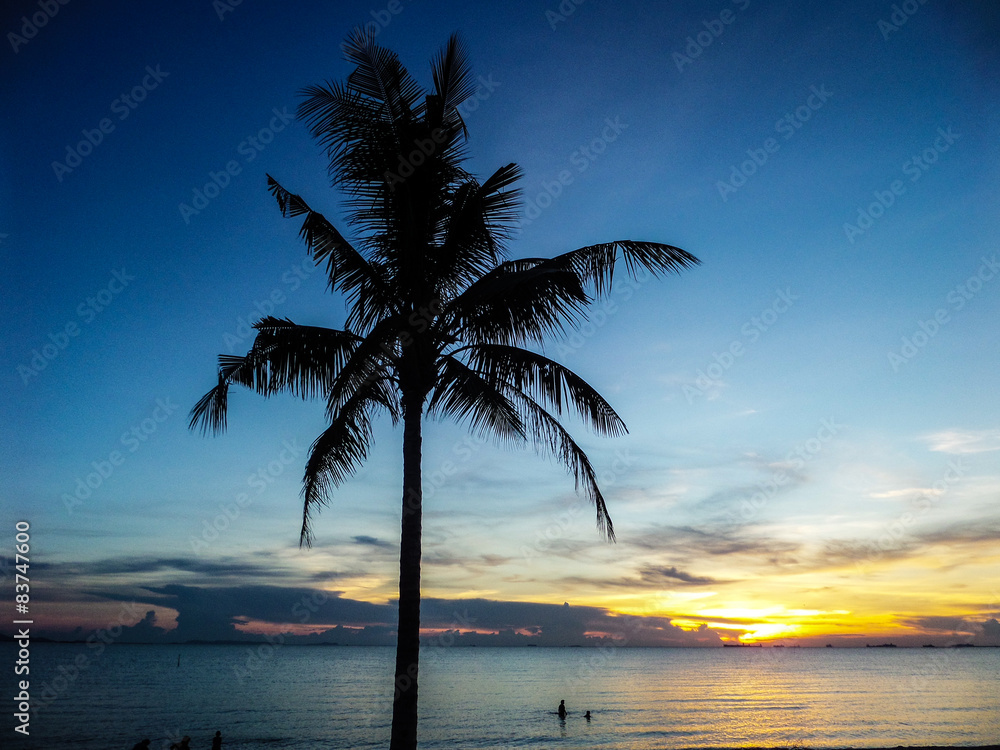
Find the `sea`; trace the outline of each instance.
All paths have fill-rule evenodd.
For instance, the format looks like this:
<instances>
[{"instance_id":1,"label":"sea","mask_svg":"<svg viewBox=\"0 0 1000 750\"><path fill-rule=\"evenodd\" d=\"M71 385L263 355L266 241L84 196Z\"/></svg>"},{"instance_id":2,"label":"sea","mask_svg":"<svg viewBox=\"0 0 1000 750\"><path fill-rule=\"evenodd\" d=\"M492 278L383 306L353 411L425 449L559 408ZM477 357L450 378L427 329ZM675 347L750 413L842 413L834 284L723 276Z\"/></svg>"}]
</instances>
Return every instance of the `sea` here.
<instances>
[{"instance_id":1,"label":"sea","mask_svg":"<svg viewBox=\"0 0 1000 750\"><path fill-rule=\"evenodd\" d=\"M979 746L1000 744L1000 649L800 648L635 649L631 648L431 648L422 653L419 703L421 748L488 748L496 750L553 748L654 749L776 747L867 748L925 745ZM355 749L388 747L394 649L381 647L249 645L110 645L100 653L84 644L32 643L30 658L31 717L26 737L14 731L17 692L12 671L17 652L11 644L1 646L4 710L0 746L5 750L129 750L143 738L151 738L154 750L189 735L192 750L209 750L214 732L221 731L225 750ZM563 721L554 712L562 699L570 712Z\"/></svg>"}]
</instances>

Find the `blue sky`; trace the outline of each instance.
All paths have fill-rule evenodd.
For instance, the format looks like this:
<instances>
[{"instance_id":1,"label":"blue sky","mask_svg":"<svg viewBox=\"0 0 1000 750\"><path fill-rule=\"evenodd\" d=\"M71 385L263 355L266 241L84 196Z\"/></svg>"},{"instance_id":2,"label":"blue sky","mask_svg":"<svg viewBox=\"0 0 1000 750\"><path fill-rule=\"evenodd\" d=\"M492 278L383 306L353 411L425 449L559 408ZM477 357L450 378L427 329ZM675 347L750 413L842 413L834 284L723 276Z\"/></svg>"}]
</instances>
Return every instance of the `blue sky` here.
<instances>
[{"instance_id":1,"label":"blue sky","mask_svg":"<svg viewBox=\"0 0 1000 750\"><path fill-rule=\"evenodd\" d=\"M215 356L248 348L247 323L270 311L302 323L341 326L346 312L307 260L294 220L283 220L265 186L267 172L336 221L342 216L319 149L293 115L300 87L348 75L338 44L353 26L370 22L420 81L429 82L428 61L453 30L462 33L481 79L476 101L466 105L472 171L484 177L510 160L522 165L527 214L512 255L548 255L615 238L679 244L704 262L682 276L619 287L589 325L545 349L605 393L631 429L627 438L604 441L575 429L601 475L620 543L603 544L569 477L543 458L477 443L461 425L428 423L425 439L425 593L433 598L580 606L671 620L667 635L688 642L701 624L725 638L869 634L985 638L998 612L1000 437L995 408L1000 300L998 184L997 10L988 3L909 3L851 2L822 8L786 2L640 3L299 3L292 8L258 0L230 7L199 0L152 9L124 3L65 5L29 39L23 27L40 6L5 11L0 241L4 272L3 529L27 519L41 564L35 599L52 632L100 626L124 600L151 606L166 629L189 599L162 595L166 586L231 589L264 583L383 606L395 596L401 434L381 423L370 461L317 519L314 550L297 548L304 451L324 426L320 405L236 394L226 436L208 439L187 430L187 412L213 382ZM268 615L256 588L223 613L219 633L297 622ZM337 610L309 625L364 625ZM511 628L540 627L522 607ZM604 617L586 631L612 633Z\"/></svg>"}]
</instances>

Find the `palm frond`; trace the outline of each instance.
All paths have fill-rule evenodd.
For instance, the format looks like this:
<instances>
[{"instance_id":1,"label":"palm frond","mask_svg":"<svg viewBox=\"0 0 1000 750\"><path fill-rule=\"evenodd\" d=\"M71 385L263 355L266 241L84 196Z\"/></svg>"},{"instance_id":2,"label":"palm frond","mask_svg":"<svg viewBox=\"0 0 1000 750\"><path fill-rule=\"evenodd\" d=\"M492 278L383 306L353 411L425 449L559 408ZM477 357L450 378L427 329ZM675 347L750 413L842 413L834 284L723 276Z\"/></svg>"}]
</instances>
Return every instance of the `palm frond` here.
<instances>
[{"instance_id":1,"label":"palm frond","mask_svg":"<svg viewBox=\"0 0 1000 750\"><path fill-rule=\"evenodd\" d=\"M457 34L452 34L445 47L438 54L432 62L432 74L436 96L445 115L456 108L476 92L474 75L465 45Z\"/></svg>"},{"instance_id":2,"label":"palm frond","mask_svg":"<svg viewBox=\"0 0 1000 750\"><path fill-rule=\"evenodd\" d=\"M314 510L329 503L333 490L354 473L361 465L367 456L372 437L371 420L372 412L390 406L391 402L387 400L388 392L383 381L372 380L356 392L342 407L333 418L329 427L317 437L311 446L304 473L302 494L303 500L303 520L300 535L300 545L312 546L311 516Z\"/></svg>"},{"instance_id":3,"label":"palm frond","mask_svg":"<svg viewBox=\"0 0 1000 750\"><path fill-rule=\"evenodd\" d=\"M547 451L565 466L574 479L577 491L582 491L595 506L597 527L602 534L610 541L615 541L614 527L603 496L597 482L596 474L588 457L558 420L526 394L516 394L517 404L524 417L528 430L528 434L536 448Z\"/></svg>"},{"instance_id":4,"label":"palm frond","mask_svg":"<svg viewBox=\"0 0 1000 750\"><path fill-rule=\"evenodd\" d=\"M402 64L395 53L375 43L376 32L365 27L357 27L350 33L342 46L346 59L357 66L348 78L348 86L363 95L383 105L386 119L395 120L407 117L411 114L420 117L419 105L421 97L421 89Z\"/></svg>"},{"instance_id":5,"label":"palm frond","mask_svg":"<svg viewBox=\"0 0 1000 750\"><path fill-rule=\"evenodd\" d=\"M576 324L582 321L585 310L590 301L576 273L568 268L549 267L539 262L515 260L501 264L472 284L444 307L440 326L470 342L521 345L528 342L542 342L546 336L564 333L566 324Z\"/></svg>"},{"instance_id":6,"label":"palm frond","mask_svg":"<svg viewBox=\"0 0 1000 750\"><path fill-rule=\"evenodd\" d=\"M356 394L365 390L369 384L383 380L394 382L402 343L409 330L405 316L395 315L383 319L359 342L339 372L327 394L327 416L332 419ZM398 410L390 408L390 413L397 419Z\"/></svg>"},{"instance_id":7,"label":"palm frond","mask_svg":"<svg viewBox=\"0 0 1000 750\"><path fill-rule=\"evenodd\" d=\"M472 430L481 435L497 438L502 442L520 442L526 439L525 427L515 405L501 390L453 356L444 355L440 361L438 383L431 393L426 412L432 415L448 415L460 420L467 420Z\"/></svg>"},{"instance_id":8,"label":"palm frond","mask_svg":"<svg viewBox=\"0 0 1000 750\"><path fill-rule=\"evenodd\" d=\"M213 434L221 434L227 428L227 414L229 381L220 369L217 385L204 395L191 410L189 417L189 429L198 429L202 435Z\"/></svg>"},{"instance_id":9,"label":"palm frond","mask_svg":"<svg viewBox=\"0 0 1000 750\"><path fill-rule=\"evenodd\" d=\"M519 191L509 187L520 177L520 169L512 163L501 168L482 185L471 178L459 184L447 199L448 208L439 233L439 245L432 257L437 289L436 296L440 299L450 299L502 262L506 254L504 242L510 235L510 231L518 211Z\"/></svg>"},{"instance_id":10,"label":"palm frond","mask_svg":"<svg viewBox=\"0 0 1000 750\"><path fill-rule=\"evenodd\" d=\"M666 273L678 273L687 268L700 264L700 260L680 248L660 243L626 240L621 240L581 248L552 258L545 263L556 268L572 268L585 284L593 284L597 297L603 297L610 291L616 262L620 254L630 278L636 279L641 267L657 278Z\"/></svg>"},{"instance_id":11,"label":"palm frond","mask_svg":"<svg viewBox=\"0 0 1000 750\"><path fill-rule=\"evenodd\" d=\"M229 387L234 384L243 386L267 397L279 392L287 392L304 399L326 395L334 384L336 377L361 339L349 332L323 328L297 325L290 320L267 316L254 325L258 333L248 353L242 356L219 355L218 384L202 397L191 411L188 428L218 435L226 429Z\"/></svg>"},{"instance_id":12,"label":"palm frond","mask_svg":"<svg viewBox=\"0 0 1000 750\"><path fill-rule=\"evenodd\" d=\"M358 336L350 332L318 327L297 325L290 320L268 316L254 324L258 334L250 351L243 361L250 366L255 381L243 384L266 396L279 392L287 392L304 399L326 395L332 387L337 375L343 368L361 340ZM247 370L245 365L239 372Z\"/></svg>"},{"instance_id":13,"label":"palm frond","mask_svg":"<svg viewBox=\"0 0 1000 750\"><path fill-rule=\"evenodd\" d=\"M578 375L563 365L540 354L516 347L498 344L477 344L455 350L453 356L465 352L473 369L491 383L501 383L508 388L527 394L537 401L552 405L558 415L569 409L582 417L597 433L608 436L623 436L628 431L622 419L602 396Z\"/></svg>"},{"instance_id":14,"label":"palm frond","mask_svg":"<svg viewBox=\"0 0 1000 750\"><path fill-rule=\"evenodd\" d=\"M301 197L285 189L272 176L268 175L268 188L276 200L283 217L293 217L306 214L300 232L311 256L319 263L325 261L329 288L343 291L357 310L355 317L365 320L369 305L377 307L390 296L387 284L379 268L361 255L323 215L312 210Z\"/></svg>"}]
</instances>

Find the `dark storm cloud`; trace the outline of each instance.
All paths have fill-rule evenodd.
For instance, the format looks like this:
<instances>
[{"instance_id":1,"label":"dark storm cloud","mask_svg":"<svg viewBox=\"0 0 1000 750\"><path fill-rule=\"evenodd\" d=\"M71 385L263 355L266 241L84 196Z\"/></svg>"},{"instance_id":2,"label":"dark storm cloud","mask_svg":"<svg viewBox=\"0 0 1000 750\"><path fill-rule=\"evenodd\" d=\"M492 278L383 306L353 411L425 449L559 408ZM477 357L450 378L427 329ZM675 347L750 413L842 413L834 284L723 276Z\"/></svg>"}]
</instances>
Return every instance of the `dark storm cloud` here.
<instances>
[{"instance_id":1,"label":"dark storm cloud","mask_svg":"<svg viewBox=\"0 0 1000 750\"><path fill-rule=\"evenodd\" d=\"M254 620L277 624L386 624L395 622L396 612L394 607L341 598L339 593L306 588L255 585L231 587L206 588L178 585L149 587L148 591L156 597L150 602L170 607L178 612L178 637L182 639L229 637L220 634L224 632L232 636L236 622Z\"/></svg>"},{"instance_id":2,"label":"dark storm cloud","mask_svg":"<svg viewBox=\"0 0 1000 750\"><path fill-rule=\"evenodd\" d=\"M926 631L936 632L949 635L952 642L970 642L976 645L985 646L1000 646L1000 622L995 618L989 618L984 621L952 616L927 616L923 617L901 619L901 622L911 627Z\"/></svg>"},{"instance_id":3,"label":"dark storm cloud","mask_svg":"<svg viewBox=\"0 0 1000 750\"><path fill-rule=\"evenodd\" d=\"M963 618L950 616L926 616L924 617L912 618L903 621L905 624L925 630L933 631L954 632L964 632L969 633L973 632L973 625Z\"/></svg>"},{"instance_id":4,"label":"dark storm cloud","mask_svg":"<svg viewBox=\"0 0 1000 750\"><path fill-rule=\"evenodd\" d=\"M995 618L986 621L980 625L980 629L984 646L985 645L1000 646L1000 622Z\"/></svg>"},{"instance_id":5,"label":"dark storm cloud","mask_svg":"<svg viewBox=\"0 0 1000 750\"><path fill-rule=\"evenodd\" d=\"M237 626L248 623L268 623L285 633L286 643L327 642L386 645L394 643L397 614L395 603L377 604L344 598L339 593L301 587L260 586L200 587L173 584L146 588L135 594L111 590L87 592L96 599L123 603L132 615L121 621L121 642L258 641L262 635L241 631ZM609 638L620 645L667 646L694 646L719 645L719 634L705 627L690 632L673 625L668 618L620 616L598 607L475 599L455 599L425 598L422 603L422 627L449 635L449 641L461 645L535 645L552 646L595 645ZM155 610L143 610L143 605L177 611L177 628L169 631L157 625ZM312 634L301 633L304 624Z\"/></svg>"}]
</instances>

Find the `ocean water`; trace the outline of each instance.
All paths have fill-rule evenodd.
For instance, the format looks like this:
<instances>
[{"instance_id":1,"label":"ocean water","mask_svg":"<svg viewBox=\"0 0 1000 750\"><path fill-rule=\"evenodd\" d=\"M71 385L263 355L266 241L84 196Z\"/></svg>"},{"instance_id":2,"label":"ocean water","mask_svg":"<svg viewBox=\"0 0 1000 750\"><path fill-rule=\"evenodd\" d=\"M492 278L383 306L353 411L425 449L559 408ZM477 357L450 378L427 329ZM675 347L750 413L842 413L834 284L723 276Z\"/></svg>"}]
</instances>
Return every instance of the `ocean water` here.
<instances>
[{"instance_id":1,"label":"ocean water","mask_svg":"<svg viewBox=\"0 0 1000 750\"><path fill-rule=\"evenodd\" d=\"M861 748L906 745L983 745L1000 743L1000 649L646 649L434 648L422 655L420 695L420 748L553 748L652 749L770 747ZM261 646L109 646L101 655L81 644L32 644L31 691L37 710L27 739L13 731L13 647L1 647L4 713L0 745L5 750L128 750L145 736L159 749L186 733L194 750L208 750L215 730L222 731L226 749L254 750L381 748L388 747L393 659L392 648ZM563 698L571 714L563 722L552 713Z\"/></svg>"}]
</instances>

